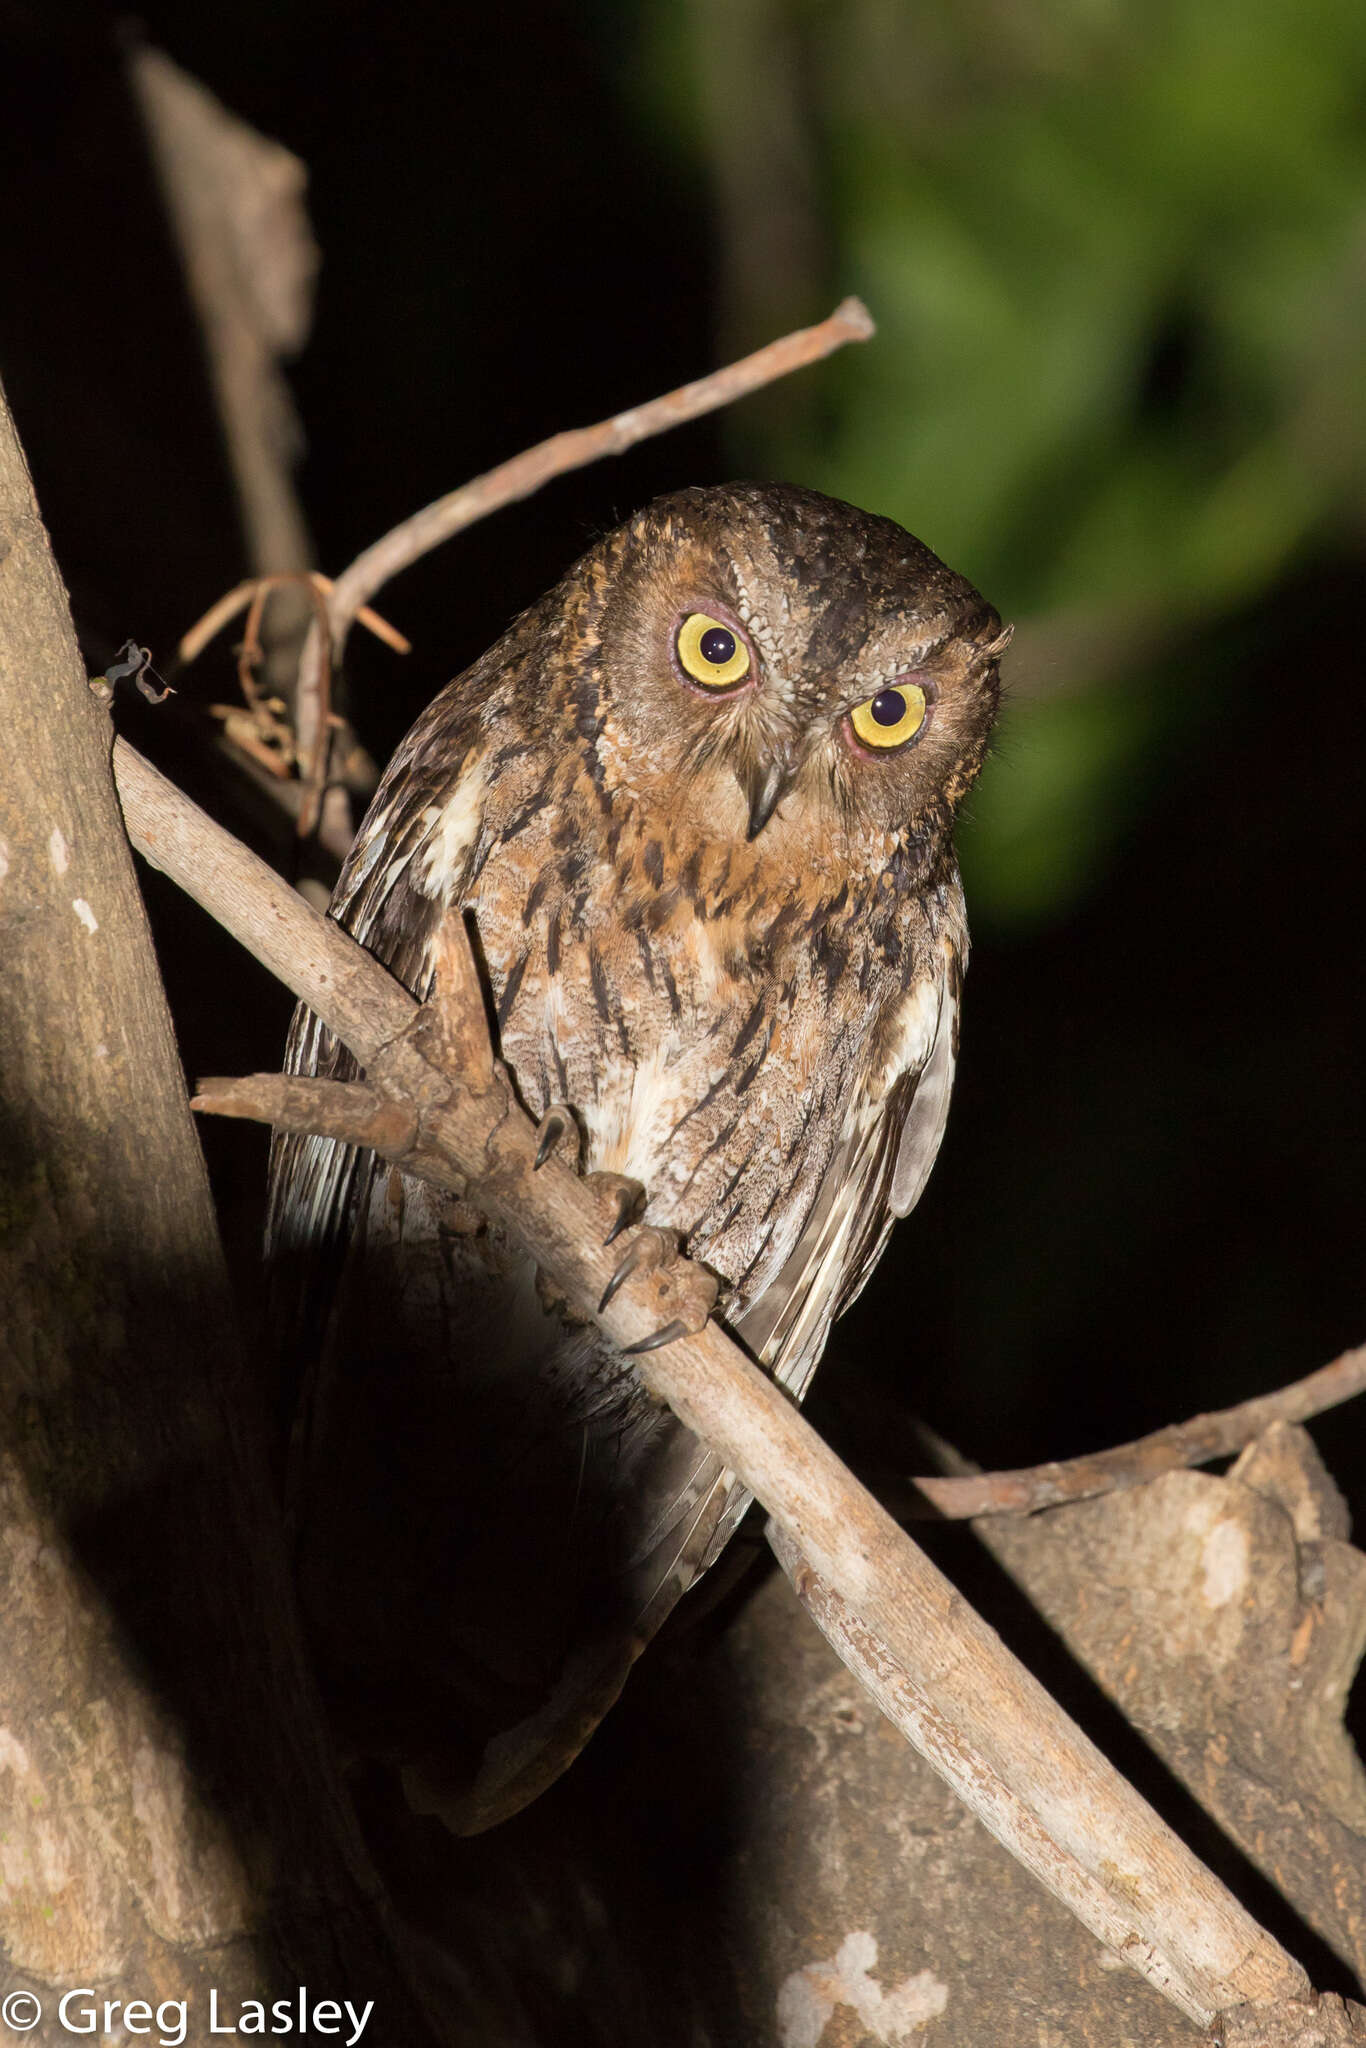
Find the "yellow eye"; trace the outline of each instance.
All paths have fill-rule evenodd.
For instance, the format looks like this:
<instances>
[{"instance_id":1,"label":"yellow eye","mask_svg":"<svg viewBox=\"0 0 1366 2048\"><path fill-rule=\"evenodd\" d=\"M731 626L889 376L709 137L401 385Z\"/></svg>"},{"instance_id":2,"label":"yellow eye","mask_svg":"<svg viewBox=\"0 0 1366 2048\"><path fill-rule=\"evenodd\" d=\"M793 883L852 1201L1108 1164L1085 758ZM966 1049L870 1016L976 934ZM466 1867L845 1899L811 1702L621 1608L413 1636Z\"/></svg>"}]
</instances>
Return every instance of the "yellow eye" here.
<instances>
[{"instance_id":1,"label":"yellow eye","mask_svg":"<svg viewBox=\"0 0 1366 2048\"><path fill-rule=\"evenodd\" d=\"M678 659L686 674L705 687L717 689L728 688L742 679L749 671L751 663L748 647L730 627L704 613L696 612L687 618L679 630L676 643Z\"/></svg>"},{"instance_id":2,"label":"yellow eye","mask_svg":"<svg viewBox=\"0 0 1366 2048\"><path fill-rule=\"evenodd\" d=\"M890 750L902 746L916 735L924 723L927 710L927 695L918 685L907 682L885 688L869 700L853 709L849 715L854 734L863 745L873 750Z\"/></svg>"}]
</instances>

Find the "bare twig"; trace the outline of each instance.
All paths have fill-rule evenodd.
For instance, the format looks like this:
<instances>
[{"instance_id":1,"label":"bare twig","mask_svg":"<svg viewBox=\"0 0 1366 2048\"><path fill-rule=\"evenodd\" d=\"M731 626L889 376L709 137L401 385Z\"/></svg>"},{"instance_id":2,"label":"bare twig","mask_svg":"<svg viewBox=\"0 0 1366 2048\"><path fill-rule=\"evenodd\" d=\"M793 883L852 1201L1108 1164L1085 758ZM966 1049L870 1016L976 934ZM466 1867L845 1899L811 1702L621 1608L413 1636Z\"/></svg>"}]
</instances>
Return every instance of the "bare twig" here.
<instances>
[{"instance_id":1,"label":"bare twig","mask_svg":"<svg viewBox=\"0 0 1366 2048\"><path fill-rule=\"evenodd\" d=\"M201 85L158 50L137 46L129 57L129 80L142 112L164 198L202 334L250 562L263 575L306 572L315 554L291 475L303 439L280 363L300 351L309 332L318 255L303 202L308 174L295 156L230 113ZM330 706L322 663L313 662L305 679L296 659L307 620L307 605L297 596L278 605L266 654L269 692L292 701L298 758L306 765L301 792L268 772L258 780L286 810L297 810L297 830L307 836L322 819L321 840L343 856L354 831L348 791L326 782ZM246 748L258 771L270 767L257 748Z\"/></svg>"},{"instance_id":2,"label":"bare twig","mask_svg":"<svg viewBox=\"0 0 1366 2048\"><path fill-rule=\"evenodd\" d=\"M306 568L314 554L289 473L301 439L278 360L299 351L308 332L317 255L303 205L306 171L297 158L232 115L207 90L159 51L141 46L129 58L129 76L145 122L159 179L202 332L246 536L249 558L264 573Z\"/></svg>"},{"instance_id":3,"label":"bare twig","mask_svg":"<svg viewBox=\"0 0 1366 2048\"><path fill-rule=\"evenodd\" d=\"M213 635L245 609L247 617L237 654L239 685L246 708L212 706L213 712L224 719L225 736L272 776L284 779L300 761L294 726L287 721L284 700L263 693L256 678L265 656L260 630L266 602L274 591L300 589L312 603L324 653L317 684L318 717L310 722L314 735L311 753L302 762L296 822L298 836L307 837L317 828L323 808L330 739L334 728L343 723L331 710L332 665L328 654L326 599L333 587L331 580L314 570L259 576L242 584L217 602L181 639L177 653L182 664L194 659ZM356 619L394 651L407 655L412 643L368 606L360 609Z\"/></svg>"},{"instance_id":4,"label":"bare twig","mask_svg":"<svg viewBox=\"0 0 1366 2048\"><path fill-rule=\"evenodd\" d=\"M122 740L114 741L114 768L130 839L154 866L161 868L289 986L293 949L307 936L310 984L317 990L317 1007L346 1020L333 1026L365 1066L410 1023L416 1007L407 991L364 955L338 926L308 909L283 878L205 814Z\"/></svg>"},{"instance_id":5,"label":"bare twig","mask_svg":"<svg viewBox=\"0 0 1366 2048\"><path fill-rule=\"evenodd\" d=\"M323 601L334 585L322 572L311 570L248 578L221 597L182 636L177 647L177 665L187 666L199 657L212 639L243 612L249 613L237 664L244 705L210 705L210 712L223 722L222 747L269 797L271 803L292 815L299 838L316 831L319 844L341 865L353 838L349 805L327 807L325 781L329 773L354 795L367 796L374 789L375 768L348 723L329 709L324 722L312 721L317 741L305 776L297 780L291 774L298 758L293 725L283 698L263 694L254 677L264 654L258 633L262 605L269 593L292 588L302 591L323 619ZM355 619L394 652L405 655L412 651L409 639L367 605L359 610ZM319 701L330 705L331 676L329 664L319 684Z\"/></svg>"},{"instance_id":6,"label":"bare twig","mask_svg":"<svg viewBox=\"0 0 1366 2048\"><path fill-rule=\"evenodd\" d=\"M320 571L289 572L278 576L248 578L216 601L182 636L176 650L179 664L188 665L194 661L214 637L246 609L263 582L272 586L305 580L326 595L331 593L335 584ZM396 628L368 606L357 609L356 620L395 652L405 655L411 652L411 642Z\"/></svg>"},{"instance_id":7,"label":"bare twig","mask_svg":"<svg viewBox=\"0 0 1366 2048\"><path fill-rule=\"evenodd\" d=\"M1161 1429L1131 1443L1064 1461L1051 1461L1033 1467L982 1474L966 1472L952 1476L918 1476L908 1482L914 1499L894 1504L903 1519L965 1519L984 1515L1023 1514L1136 1486L1172 1469L1195 1466L1238 1453L1276 1421L1303 1422L1366 1391L1366 1346L1361 1346L1277 1391Z\"/></svg>"},{"instance_id":8,"label":"bare twig","mask_svg":"<svg viewBox=\"0 0 1366 2048\"><path fill-rule=\"evenodd\" d=\"M179 660L190 663L216 633L250 605L256 619L263 589L299 581L311 599L325 591L328 603L309 628L292 688L295 755L304 768L297 791L282 778L276 741L243 727L228 734L274 795L295 812L301 838L319 828L328 849L343 858L352 836L349 804L333 805L329 758L332 747L331 680L353 621L359 620L397 651L409 652L409 643L371 610L366 601L389 579L446 539L506 504L531 494L553 477L625 449L638 441L729 403L875 331L860 301L849 297L824 322L781 338L735 364L593 426L555 435L410 516L363 552L336 583L303 569L249 579L216 603L180 640ZM220 243L223 226L197 186L195 153L214 149L215 125L232 119L156 52L142 52L133 72L163 157L163 174L204 328L249 529L258 496L292 505L292 485L276 449L273 472L260 443L263 416L271 409L260 377L259 342L243 330ZM171 121L178 153L167 158L159 124ZM282 569L259 545L254 549L266 572ZM307 545L300 520L292 551ZM270 145L250 137L273 167Z\"/></svg>"},{"instance_id":9,"label":"bare twig","mask_svg":"<svg viewBox=\"0 0 1366 2048\"><path fill-rule=\"evenodd\" d=\"M283 1130L300 1131L362 1145L385 1154L406 1154L417 1140L417 1118L411 1110L367 1086L279 1074L260 1074L239 1079L201 1078L190 1107L203 1112L270 1123Z\"/></svg>"},{"instance_id":10,"label":"bare twig","mask_svg":"<svg viewBox=\"0 0 1366 2048\"><path fill-rule=\"evenodd\" d=\"M823 323L784 336L741 360L653 400L588 427L560 432L451 492L409 517L365 550L338 579L329 599L333 661L340 662L350 625L361 604L374 596L387 581L444 541L503 506L530 495L554 477L622 451L644 439L726 405L828 355L848 343L868 339L875 330L871 317L858 298L846 298ZM321 636L310 628L301 663L301 706L315 686L323 655ZM310 737L300 726L300 747L303 752Z\"/></svg>"},{"instance_id":11,"label":"bare twig","mask_svg":"<svg viewBox=\"0 0 1366 2048\"><path fill-rule=\"evenodd\" d=\"M1304 1972L1123 1780L832 1453L783 1394L713 1322L638 1361L643 1383L714 1449L769 1511L807 1598L819 1583L861 1633L858 1668L879 1698L908 1687L915 1707L898 1721L970 1807L1102 1937L1199 2024L1227 2007L1270 2004L1305 1992ZM555 1157L536 1172L537 1135L491 1055L463 924L451 915L443 928L447 958L434 1004L421 1006L337 927L314 914L267 869L120 741L114 763L132 841L227 926L336 1031L367 1071L363 1100L253 1081L218 1086L202 1105L280 1114L303 1128L327 1127L373 1144L384 1097L408 1112L382 1154L446 1187L476 1182L478 1206L500 1222L552 1277L567 1300L623 1347L653 1332L671 1311L669 1274L636 1276L598 1308L621 1249L603 1246L602 1196Z\"/></svg>"}]
</instances>

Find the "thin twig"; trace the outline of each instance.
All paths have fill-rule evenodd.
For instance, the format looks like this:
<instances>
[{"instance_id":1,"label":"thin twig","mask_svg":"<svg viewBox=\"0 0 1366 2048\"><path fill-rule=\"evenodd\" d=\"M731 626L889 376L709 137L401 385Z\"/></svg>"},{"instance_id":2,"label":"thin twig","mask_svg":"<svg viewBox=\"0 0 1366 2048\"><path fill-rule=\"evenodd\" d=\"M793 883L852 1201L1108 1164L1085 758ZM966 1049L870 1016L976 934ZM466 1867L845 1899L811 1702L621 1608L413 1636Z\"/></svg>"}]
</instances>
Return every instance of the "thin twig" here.
<instances>
[{"instance_id":1,"label":"thin twig","mask_svg":"<svg viewBox=\"0 0 1366 2048\"><path fill-rule=\"evenodd\" d=\"M299 589L312 603L324 650L328 647L326 599L334 585L318 571L298 571L248 578L213 604L182 636L176 650L179 667L194 661L214 637L245 610L247 617L238 651L238 680L245 706L210 705L210 713L222 721L225 744L243 755L276 784L289 782L300 759L294 725L288 720L284 699L263 692L256 678L265 654L260 635L261 618L268 598L280 590ZM346 729L352 748L356 744L348 726L331 711L331 663L323 659L316 696L324 715L310 724L315 736L312 754L303 764L303 773L283 801L294 813L297 836L305 839L318 829L335 727ZM412 651L409 640L367 605L357 612L357 622L401 655ZM339 859L344 859L351 837L348 813L339 841L335 830L322 834Z\"/></svg>"},{"instance_id":2,"label":"thin twig","mask_svg":"<svg viewBox=\"0 0 1366 2048\"><path fill-rule=\"evenodd\" d=\"M624 450L642 440L724 406L826 356L850 342L868 339L876 329L861 300L846 298L825 321L782 337L735 363L592 426L560 432L449 493L409 517L367 548L336 581L329 600L333 661L339 664L357 607L375 595L387 581L447 539L501 507L534 493L552 478ZM321 635L311 627L300 664L300 709L311 701L322 659ZM302 753L311 739L301 725L299 739Z\"/></svg>"},{"instance_id":3,"label":"thin twig","mask_svg":"<svg viewBox=\"0 0 1366 2048\"><path fill-rule=\"evenodd\" d=\"M262 582L273 586L306 581L326 595L334 589L334 582L319 571L313 570L247 579L221 597L182 636L177 647L177 660L182 665L190 665L214 637L246 609ZM394 652L405 655L411 652L411 642L397 628L368 606L361 606L356 612L355 623L362 625Z\"/></svg>"},{"instance_id":4,"label":"thin twig","mask_svg":"<svg viewBox=\"0 0 1366 2048\"><path fill-rule=\"evenodd\" d=\"M643 1384L714 1450L769 1511L808 1598L818 1580L863 1633L861 1674L879 1699L909 1685L917 1707L897 1722L967 1803L1094 1931L1201 2025L1228 2007L1271 2004L1306 1991L1304 1972L1136 1794L829 1449L791 1403L713 1321L637 1361ZM336 925L319 916L121 741L113 760L132 842L227 926L349 1045L367 1075L356 1133L373 1142L379 1095L404 1105L417 1132L382 1154L443 1186L476 1184L476 1203L530 1253L571 1305L624 1348L656 1330L676 1282L667 1271L633 1277L600 1309L621 1248L604 1246L604 1197L556 1156L536 1171L537 1135L492 1056L463 923L446 918L436 1003L422 1007ZM291 1107L313 1128L311 1105L297 1096L291 1104L257 1101L257 1110ZM333 1132L346 1128L335 1093L326 1112ZM236 1083L241 1109L261 1083Z\"/></svg>"},{"instance_id":5,"label":"thin twig","mask_svg":"<svg viewBox=\"0 0 1366 2048\"><path fill-rule=\"evenodd\" d=\"M306 570L314 552L292 477L303 440L280 362L300 352L310 331L318 254L305 209L306 170L296 157L228 112L204 87L155 49L136 47L129 57L129 80L137 98L207 354L210 377L227 449L249 561L263 574ZM315 831L333 847L349 845L354 829L349 793L325 778L329 730L323 663L314 661L306 690L296 657L308 619L297 598L277 606L267 661L270 692L292 700L297 753L308 769L296 819L301 834ZM285 783L276 778L273 790L289 809Z\"/></svg>"},{"instance_id":6,"label":"thin twig","mask_svg":"<svg viewBox=\"0 0 1366 2048\"><path fill-rule=\"evenodd\" d=\"M1275 1422L1303 1422L1366 1391L1366 1346L1361 1346L1274 1392L1158 1430L1138 1440L1100 1452L1015 1470L916 1477L907 1482L913 1498L893 1503L902 1519L965 1519L984 1515L1023 1514L1136 1486L1170 1470L1195 1466L1238 1453Z\"/></svg>"}]
</instances>

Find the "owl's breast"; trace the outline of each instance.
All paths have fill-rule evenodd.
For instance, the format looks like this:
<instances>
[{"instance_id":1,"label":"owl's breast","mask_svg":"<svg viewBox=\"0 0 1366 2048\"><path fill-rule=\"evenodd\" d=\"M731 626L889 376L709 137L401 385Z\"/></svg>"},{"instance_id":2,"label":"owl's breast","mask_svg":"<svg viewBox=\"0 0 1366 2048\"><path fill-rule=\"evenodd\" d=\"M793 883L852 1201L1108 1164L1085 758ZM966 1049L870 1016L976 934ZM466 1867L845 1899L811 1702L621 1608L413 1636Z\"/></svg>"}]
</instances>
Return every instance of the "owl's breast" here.
<instances>
[{"instance_id":1,"label":"owl's breast","mask_svg":"<svg viewBox=\"0 0 1366 2048\"><path fill-rule=\"evenodd\" d=\"M585 1168L621 1172L644 1184L650 1220L682 1231L691 1249L747 1295L777 1269L795 1245L869 1061L870 1040L880 1008L904 979L904 969L860 946L857 919L761 873L736 875L724 846L693 857L647 841L632 851L538 860L529 841L506 846L489 858L473 906L494 996L503 1053L528 1109L537 1114L557 1100L573 1108L585 1138Z\"/></svg>"}]
</instances>

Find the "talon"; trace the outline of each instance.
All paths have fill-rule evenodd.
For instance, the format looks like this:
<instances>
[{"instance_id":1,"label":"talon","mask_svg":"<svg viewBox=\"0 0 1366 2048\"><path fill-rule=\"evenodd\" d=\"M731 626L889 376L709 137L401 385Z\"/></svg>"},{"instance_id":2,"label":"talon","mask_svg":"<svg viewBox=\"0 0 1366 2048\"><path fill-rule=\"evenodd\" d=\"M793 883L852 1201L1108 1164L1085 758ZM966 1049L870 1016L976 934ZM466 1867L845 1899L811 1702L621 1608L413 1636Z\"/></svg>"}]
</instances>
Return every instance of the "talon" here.
<instances>
[{"instance_id":1,"label":"talon","mask_svg":"<svg viewBox=\"0 0 1366 2048\"><path fill-rule=\"evenodd\" d=\"M645 1230L629 1245L609 1280L599 1303L599 1314L603 1312L619 1290L632 1275L644 1265L655 1266L661 1263L668 1248L659 1231Z\"/></svg>"},{"instance_id":2,"label":"talon","mask_svg":"<svg viewBox=\"0 0 1366 2048\"><path fill-rule=\"evenodd\" d=\"M640 1202L640 1192L633 1186L623 1186L616 1191L617 1215L603 1242L604 1246L610 1245L631 1225Z\"/></svg>"},{"instance_id":3,"label":"talon","mask_svg":"<svg viewBox=\"0 0 1366 2048\"><path fill-rule=\"evenodd\" d=\"M691 1333L681 1319L673 1319L661 1329L648 1337L621 1349L621 1356L637 1356L666 1346Z\"/></svg>"},{"instance_id":4,"label":"talon","mask_svg":"<svg viewBox=\"0 0 1366 2048\"><path fill-rule=\"evenodd\" d=\"M571 1112L563 1104L551 1104L538 1124L536 1134L538 1142L532 1169L539 1171L548 1161L563 1138L574 1126Z\"/></svg>"},{"instance_id":5,"label":"talon","mask_svg":"<svg viewBox=\"0 0 1366 2048\"><path fill-rule=\"evenodd\" d=\"M602 1242L609 1246L635 1221L645 1201L645 1190L639 1181L612 1170L592 1170L585 1177L600 1205L598 1214L611 1220Z\"/></svg>"}]
</instances>

